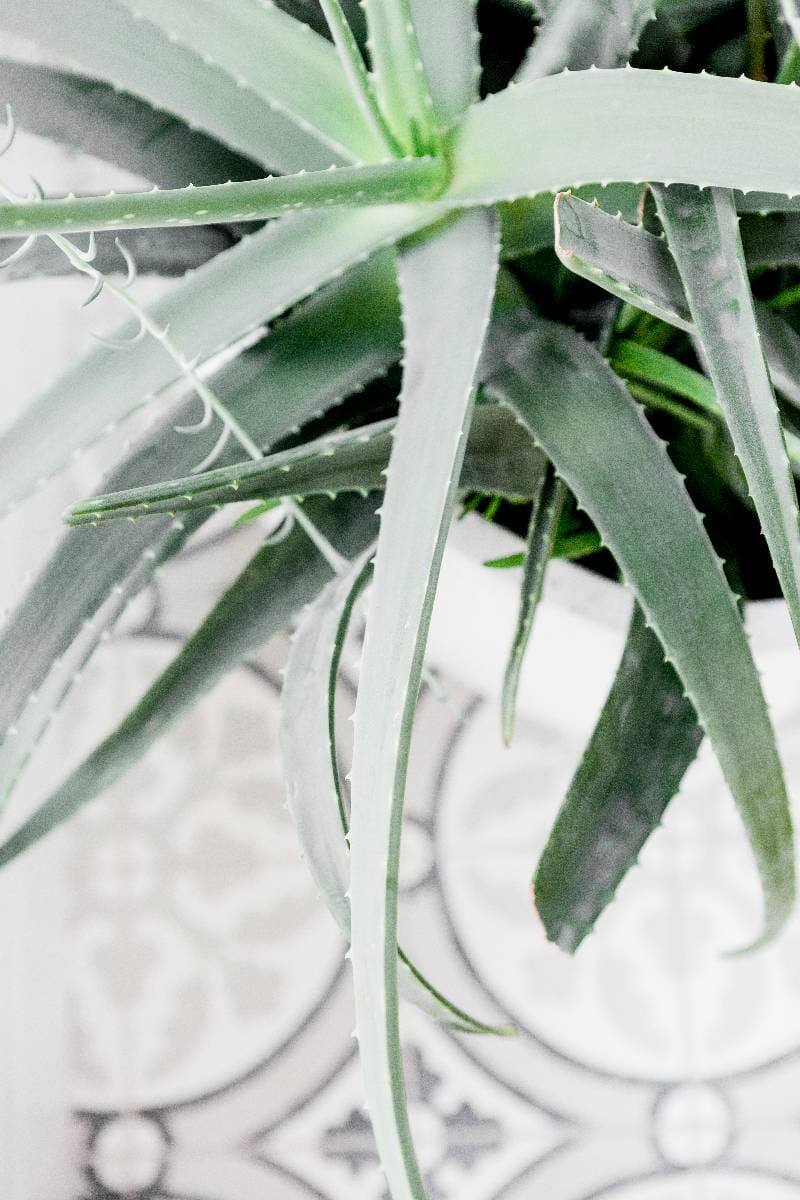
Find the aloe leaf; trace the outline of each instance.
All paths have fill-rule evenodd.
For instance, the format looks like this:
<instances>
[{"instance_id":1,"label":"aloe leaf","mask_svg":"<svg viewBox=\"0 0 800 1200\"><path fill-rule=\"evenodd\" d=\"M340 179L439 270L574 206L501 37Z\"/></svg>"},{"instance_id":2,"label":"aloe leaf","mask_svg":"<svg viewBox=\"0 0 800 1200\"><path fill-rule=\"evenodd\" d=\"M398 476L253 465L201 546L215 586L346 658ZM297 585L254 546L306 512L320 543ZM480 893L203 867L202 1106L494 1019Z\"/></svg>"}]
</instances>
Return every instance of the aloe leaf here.
<instances>
[{"instance_id":1,"label":"aloe leaf","mask_svg":"<svg viewBox=\"0 0 800 1200\"><path fill-rule=\"evenodd\" d=\"M212 138L188 126L184 121L108 84L44 65L1 59L0 66L4 97L11 104L18 128L84 151L167 188L185 185L188 181L198 184L222 183L228 180L247 180L260 174L254 160L238 154ZM276 170L294 171L310 164L292 159L270 164Z\"/></svg>"},{"instance_id":2,"label":"aloe leaf","mask_svg":"<svg viewBox=\"0 0 800 1200\"><path fill-rule=\"evenodd\" d=\"M158 109L204 131L236 151L264 165L283 170L324 169L334 163L352 161L352 157L338 154L309 129L302 129L281 112L271 109L264 100L191 50L174 42L147 21L137 21L117 0L73 0L67 11L60 0L4 0L0 21L2 30L29 39L79 70L147 100Z\"/></svg>"},{"instance_id":3,"label":"aloe leaf","mask_svg":"<svg viewBox=\"0 0 800 1200\"><path fill-rule=\"evenodd\" d=\"M204 359L279 314L378 249L425 222L424 211L399 206L394 208L300 214L276 222L206 264L147 310L155 322L170 329L170 337L188 360ZM98 344L53 384L0 436L0 511L27 494L38 481L56 474L73 454L99 438L107 427L120 421L144 401L174 381L178 370L159 342L148 337L124 352ZM123 339L136 333L136 323L127 322L117 333Z\"/></svg>"},{"instance_id":4,"label":"aloe leaf","mask_svg":"<svg viewBox=\"0 0 800 1200\"><path fill-rule=\"evenodd\" d=\"M432 198L440 192L446 175L443 159L410 158L378 164L285 176L271 176L244 182L141 192L113 192L103 196L85 196L0 204L0 237L20 237L29 235L178 226L209 225L221 223L260 221L295 210L319 208L326 206L391 204Z\"/></svg>"},{"instance_id":5,"label":"aloe leaf","mask_svg":"<svg viewBox=\"0 0 800 1200\"><path fill-rule=\"evenodd\" d=\"M265 106L288 117L305 132L313 133L337 154L364 161L385 156L386 148L362 115L347 82L334 47L326 39L273 4L258 4L248 0L119 0L143 23L152 22L159 30L205 60L209 59L224 73L260 98Z\"/></svg>"},{"instance_id":6,"label":"aloe leaf","mask_svg":"<svg viewBox=\"0 0 800 1200\"><path fill-rule=\"evenodd\" d=\"M407 0L419 49L427 89L439 128L445 130L450 128L472 102L478 99L481 70L479 56L480 39L476 19L477 0L443 0L434 4L427 0Z\"/></svg>"},{"instance_id":7,"label":"aloe leaf","mask_svg":"<svg viewBox=\"0 0 800 1200\"><path fill-rule=\"evenodd\" d=\"M504 260L513 259L553 247L555 237L553 207L555 194L548 192L500 205L502 237L502 252ZM642 190L641 185L621 183L606 186L590 184L575 190L575 196L590 202L596 201L608 213L615 214L619 212L626 221L637 222Z\"/></svg>"},{"instance_id":8,"label":"aloe leaf","mask_svg":"<svg viewBox=\"0 0 800 1200\"><path fill-rule=\"evenodd\" d=\"M781 430L779 415L761 345L738 227L738 220L730 192L718 189L705 192L681 186L666 189L654 184L657 207L673 256L680 270L695 329L755 505L796 634L800 641L800 535L797 499Z\"/></svg>"},{"instance_id":9,"label":"aloe leaf","mask_svg":"<svg viewBox=\"0 0 800 1200\"><path fill-rule=\"evenodd\" d=\"M335 732L335 707L336 685L343 646L355 604L372 575L373 550L353 562L346 573L328 584L304 616L294 637L282 691L280 732L289 805L303 854L320 895L347 941L350 937L349 854L346 841L348 822L340 785ZM489 1026L470 1016L444 997L399 950L399 995L459 1032L507 1035L509 1028Z\"/></svg>"},{"instance_id":10,"label":"aloe leaf","mask_svg":"<svg viewBox=\"0 0 800 1200\"><path fill-rule=\"evenodd\" d=\"M504 676L501 701L501 723L504 743L508 746L512 740L515 721L517 696L522 666L543 586L547 564L552 554L559 518L566 494L563 484L547 463L536 483L526 545L519 611L509 656Z\"/></svg>"},{"instance_id":11,"label":"aloe leaf","mask_svg":"<svg viewBox=\"0 0 800 1200\"><path fill-rule=\"evenodd\" d=\"M376 96L389 128L399 144L407 153L433 153L438 149L439 141L435 125L432 100L427 84L409 0L362 0L368 28L367 49L369 53Z\"/></svg>"},{"instance_id":12,"label":"aloe leaf","mask_svg":"<svg viewBox=\"0 0 800 1200\"><path fill-rule=\"evenodd\" d=\"M262 499L383 490L396 421L390 419L312 441L264 458L235 464L161 484L149 484L134 489L93 497L70 508L64 516L69 525L97 524L105 520L149 516L219 506L255 498ZM530 438L522 434L511 413L497 405L481 405L474 415L459 482L462 490L490 493L517 500L528 499L544 460Z\"/></svg>"},{"instance_id":13,"label":"aloe leaf","mask_svg":"<svg viewBox=\"0 0 800 1200\"><path fill-rule=\"evenodd\" d=\"M591 931L655 828L695 757L703 736L693 709L673 668L665 661L660 641L648 627L640 607L635 606L625 648L613 685L538 864L533 887L535 902L549 939L572 954Z\"/></svg>"},{"instance_id":14,"label":"aloe leaf","mask_svg":"<svg viewBox=\"0 0 800 1200\"><path fill-rule=\"evenodd\" d=\"M404 380L397 431L388 473L355 718L351 828L351 948L356 1004L357 1030L368 1106L382 1162L394 1200L425 1200L409 1129L401 1059L397 1005L397 879L404 788L411 731L432 604L471 414L476 369L491 309L498 250L494 218L488 213L469 213L400 255L399 274L405 326Z\"/></svg>"},{"instance_id":15,"label":"aloe leaf","mask_svg":"<svg viewBox=\"0 0 800 1200\"><path fill-rule=\"evenodd\" d=\"M652 180L800 194L800 171L794 153L800 137L800 96L795 89L748 80L627 68L568 73L510 87L469 108L452 145L453 175L446 199L453 204L487 204L599 180L603 182Z\"/></svg>"},{"instance_id":16,"label":"aloe leaf","mask_svg":"<svg viewBox=\"0 0 800 1200\"><path fill-rule=\"evenodd\" d=\"M622 299L691 334L694 328L679 271L665 241L642 229L614 219L592 206L563 193L556 200L556 252L569 269L599 285ZM756 304L756 313L773 386L795 405L800 405L800 339L787 322L763 304Z\"/></svg>"},{"instance_id":17,"label":"aloe leaf","mask_svg":"<svg viewBox=\"0 0 800 1200\"><path fill-rule=\"evenodd\" d=\"M116 729L86 758L30 818L0 847L0 866L11 860L118 780L183 713L213 686L225 673L237 666L288 625L294 615L312 600L331 577L331 568L298 525L282 542L261 548L168 667ZM346 497L335 502L321 500L308 502L309 513L327 538L347 557L362 552L377 533L372 505L357 497Z\"/></svg>"},{"instance_id":18,"label":"aloe leaf","mask_svg":"<svg viewBox=\"0 0 800 1200\"><path fill-rule=\"evenodd\" d=\"M655 16L655 0L617 0L610 4L599 3L595 0L561 0L546 6L543 23L537 31L534 42L516 76L517 83L524 83L565 70L583 70L593 67L617 67L627 61L634 52L645 25Z\"/></svg>"},{"instance_id":19,"label":"aloe leaf","mask_svg":"<svg viewBox=\"0 0 800 1200\"><path fill-rule=\"evenodd\" d=\"M72 531L61 543L0 635L0 664L7 682L0 696L0 734L16 727L16 734L5 737L0 748L0 804L8 793L33 746L74 679L130 596L148 584L158 564L171 556L210 514L202 512L182 515L183 530L162 519L105 529ZM393 256L385 251L295 308L263 341L242 354L215 377L215 389L233 416L265 447L385 370L397 354L399 317ZM110 486L123 489L142 484L154 475L186 473L211 447L217 435L212 429L191 438L174 432L173 422L191 420L193 409L189 400L178 414L157 425L109 479ZM374 316L371 326L342 338L341 330L361 301L369 303ZM235 452L232 447L225 452L230 462ZM52 596L60 596L54 611Z\"/></svg>"},{"instance_id":20,"label":"aloe leaf","mask_svg":"<svg viewBox=\"0 0 800 1200\"><path fill-rule=\"evenodd\" d=\"M597 351L572 331L529 315L494 333L489 372L484 384L488 396L514 407L590 517L612 553L681 680L714 749L749 836L762 883L765 905L763 941L776 934L791 913L794 895L793 835L783 776L766 705L743 626L720 563L679 476L637 404Z\"/></svg>"}]
</instances>

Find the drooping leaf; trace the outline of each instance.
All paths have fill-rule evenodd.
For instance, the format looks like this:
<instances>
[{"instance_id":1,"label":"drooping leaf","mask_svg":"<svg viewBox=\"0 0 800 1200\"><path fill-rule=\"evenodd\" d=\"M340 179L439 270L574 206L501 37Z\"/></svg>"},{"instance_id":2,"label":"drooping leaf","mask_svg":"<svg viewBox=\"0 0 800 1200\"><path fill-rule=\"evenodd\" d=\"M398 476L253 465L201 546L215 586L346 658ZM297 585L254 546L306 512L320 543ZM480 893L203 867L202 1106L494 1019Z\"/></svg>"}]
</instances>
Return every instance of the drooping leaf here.
<instances>
[{"instance_id":1,"label":"drooping leaf","mask_svg":"<svg viewBox=\"0 0 800 1200\"><path fill-rule=\"evenodd\" d=\"M331 568L298 525L284 540L260 550L136 706L117 727L0 848L0 866L8 862L109 787L146 753L150 746L227 672L242 662L288 625L294 616L315 597L332 576ZM343 555L350 557L363 551L376 534L373 505L359 497L345 497L335 502L318 499L307 504L315 523Z\"/></svg>"},{"instance_id":2,"label":"drooping leaf","mask_svg":"<svg viewBox=\"0 0 800 1200\"><path fill-rule=\"evenodd\" d=\"M160 186L169 187L251 179L260 173L254 160L235 153L220 142L192 128L179 118L98 80L39 64L1 59L0 76L3 82L3 98L11 105L18 128L83 151L120 166ZM275 169L294 171L307 164L290 159L268 165Z\"/></svg>"},{"instance_id":3,"label":"drooping leaf","mask_svg":"<svg viewBox=\"0 0 800 1200\"><path fill-rule=\"evenodd\" d=\"M555 236L553 213L554 193L545 192L538 195L500 205L503 259L513 259L553 247ZM607 185L588 185L575 190L575 195L589 202L596 201L607 213L614 214L620 212L625 221L636 222L642 190L641 185L622 183Z\"/></svg>"},{"instance_id":4,"label":"drooping leaf","mask_svg":"<svg viewBox=\"0 0 800 1200\"><path fill-rule=\"evenodd\" d=\"M501 722L504 743L508 746L512 739L515 720L517 695L522 666L543 586L547 564L552 554L559 518L566 494L564 487L550 465L546 464L534 486L533 506L528 529L519 611L503 682L501 702Z\"/></svg>"},{"instance_id":5,"label":"drooping leaf","mask_svg":"<svg viewBox=\"0 0 800 1200\"><path fill-rule=\"evenodd\" d=\"M635 50L644 27L655 14L655 0L615 0L611 3L599 3L595 0L559 0L546 6L543 23L538 29L534 42L516 76L517 83L524 83L568 69L572 71L585 70L591 67L617 68L629 59Z\"/></svg>"},{"instance_id":6,"label":"drooping leaf","mask_svg":"<svg viewBox=\"0 0 800 1200\"><path fill-rule=\"evenodd\" d=\"M397 1012L397 885L404 788L411 732L433 599L471 414L475 375L491 308L498 251L496 225L490 214L468 213L433 236L405 251L400 258L400 284L405 326L404 386L382 513L381 530L356 709L351 822L351 950L356 1002L357 1030L369 1112L393 1200L425 1200L407 1117Z\"/></svg>"},{"instance_id":7,"label":"drooping leaf","mask_svg":"<svg viewBox=\"0 0 800 1200\"><path fill-rule=\"evenodd\" d=\"M280 732L289 807L303 854L319 893L348 943L350 938L349 857L346 841L348 821L340 785L335 726L335 695L341 655L354 606L372 575L372 548L341 576L328 583L302 620L293 641L282 691ZM444 997L408 960L399 947L398 981L400 995L459 1032L506 1035L509 1028L489 1026L473 1018Z\"/></svg>"},{"instance_id":8,"label":"drooping leaf","mask_svg":"<svg viewBox=\"0 0 800 1200\"><path fill-rule=\"evenodd\" d=\"M800 138L800 95L797 90L749 80L628 68L579 72L551 76L492 95L468 110L453 143L453 176L446 197L451 204L486 204L579 185L591 180L684 182L699 185L800 193L800 169L794 152Z\"/></svg>"},{"instance_id":9,"label":"drooping leaf","mask_svg":"<svg viewBox=\"0 0 800 1200\"><path fill-rule=\"evenodd\" d=\"M683 687L673 668L665 661L663 647L648 626L640 608L635 606L622 660L598 722L565 799L537 867L533 887L535 903L549 939L572 954L593 928L654 830L697 753L702 737L693 707L683 694Z\"/></svg>"},{"instance_id":10,"label":"drooping leaf","mask_svg":"<svg viewBox=\"0 0 800 1200\"><path fill-rule=\"evenodd\" d=\"M304 298L352 264L365 259L384 244L424 223L425 215L417 209L399 206L385 209L298 214L276 222L222 254L190 276L147 311L160 327L169 326L170 337L187 359L206 358ZM179 370L159 342L148 337L125 351L98 344L43 393L0 438L0 511L27 494L40 478L48 478L62 469L72 454L98 439L108 425L119 422L145 400L175 380ZM117 333L123 339L136 333L136 324L128 321Z\"/></svg>"},{"instance_id":11,"label":"drooping leaf","mask_svg":"<svg viewBox=\"0 0 800 1200\"><path fill-rule=\"evenodd\" d=\"M569 329L519 313L513 326L494 330L489 372L483 387L493 399L510 404L530 429L611 550L682 683L713 746L749 837L762 882L765 904L762 940L776 934L790 914L794 895L793 833L781 766L763 694L743 626L720 563L679 476L639 407L596 350Z\"/></svg>"},{"instance_id":12,"label":"drooping leaf","mask_svg":"<svg viewBox=\"0 0 800 1200\"><path fill-rule=\"evenodd\" d=\"M798 639L800 635L800 535L797 499L781 431L780 420L760 340L732 196L720 188L705 192L682 186L667 189L654 184L654 195L674 259L679 267L694 326L701 343L710 374L750 490Z\"/></svg>"},{"instance_id":13,"label":"drooping leaf","mask_svg":"<svg viewBox=\"0 0 800 1200\"><path fill-rule=\"evenodd\" d=\"M282 170L323 169L334 163L352 160L335 152L309 129L303 129L281 112L273 110L261 97L185 46L172 41L147 20L137 21L117 0L73 0L67 9L59 0L4 0L0 21L2 30L28 39L80 71L141 97L159 109L203 130L232 149L267 166Z\"/></svg>"},{"instance_id":14,"label":"drooping leaf","mask_svg":"<svg viewBox=\"0 0 800 1200\"><path fill-rule=\"evenodd\" d=\"M103 520L149 516L218 506L254 498L303 497L314 494L338 494L345 491L369 492L383 489L396 421L389 420L328 436L265 458L231 465L167 483L155 484L91 498L71 507L64 516L69 525L97 524ZM483 492L513 499L527 499L535 487L544 458L508 411L496 405L481 405L474 415L459 482L462 490Z\"/></svg>"}]
</instances>

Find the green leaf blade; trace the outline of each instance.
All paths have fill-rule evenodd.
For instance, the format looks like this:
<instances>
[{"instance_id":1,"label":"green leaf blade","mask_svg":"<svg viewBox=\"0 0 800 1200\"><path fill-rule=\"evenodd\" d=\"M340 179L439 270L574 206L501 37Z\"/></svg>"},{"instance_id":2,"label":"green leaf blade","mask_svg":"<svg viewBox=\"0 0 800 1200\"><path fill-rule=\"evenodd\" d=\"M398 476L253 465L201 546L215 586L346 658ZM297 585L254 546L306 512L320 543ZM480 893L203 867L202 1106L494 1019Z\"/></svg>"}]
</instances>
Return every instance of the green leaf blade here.
<instances>
[{"instance_id":1,"label":"green leaf blade","mask_svg":"<svg viewBox=\"0 0 800 1200\"><path fill-rule=\"evenodd\" d=\"M800 533L797 500L781 430L778 411L761 345L732 196L718 189L703 193L693 188L675 187L666 190L655 184L654 193L673 256L680 269L693 320L738 457L741 462L797 636L800 641Z\"/></svg>"},{"instance_id":2,"label":"green leaf blade","mask_svg":"<svg viewBox=\"0 0 800 1200\"><path fill-rule=\"evenodd\" d=\"M351 953L356 998L357 1030L370 1116L393 1200L425 1200L407 1116L398 1027L396 928L399 848L407 756L435 587L468 427L478 359L489 319L498 251L494 222L488 214L467 214L429 240L406 251L399 262L406 327L405 381L382 515L382 525L356 711L351 824Z\"/></svg>"},{"instance_id":3,"label":"green leaf blade","mask_svg":"<svg viewBox=\"0 0 800 1200\"><path fill-rule=\"evenodd\" d=\"M765 702L740 617L719 562L675 469L632 398L597 352L570 330L530 317L514 332L514 349L505 362L499 346L497 365L484 386L490 396L515 408L591 518L612 552L684 685L713 746L748 833L764 890L765 912L762 936L765 940L779 931L792 911L795 889L792 826L781 766ZM537 380L532 392L528 379Z\"/></svg>"},{"instance_id":4,"label":"green leaf blade","mask_svg":"<svg viewBox=\"0 0 800 1200\"><path fill-rule=\"evenodd\" d=\"M639 606L635 607L622 658L610 692L538 864L533 885L534 900L549 939L573 954L603 913L654 830L697 753L702 737L695 713L673 668L665 662L663 648L647 624Z\"/></svg>"}]
</instances>

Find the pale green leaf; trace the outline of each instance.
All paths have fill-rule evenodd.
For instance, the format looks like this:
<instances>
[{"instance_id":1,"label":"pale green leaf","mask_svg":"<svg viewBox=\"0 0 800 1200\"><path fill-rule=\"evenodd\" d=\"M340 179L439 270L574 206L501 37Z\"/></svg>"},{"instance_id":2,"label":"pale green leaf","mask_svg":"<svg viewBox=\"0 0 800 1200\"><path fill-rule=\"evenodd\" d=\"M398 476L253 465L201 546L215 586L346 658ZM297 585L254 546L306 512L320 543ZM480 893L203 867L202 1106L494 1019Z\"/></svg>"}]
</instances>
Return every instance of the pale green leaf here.
<instances>
[{"instance_id":1,"label":"pale green leaf","mask_svg":"<svg viewBox=\"0 0 800 1200\"><path fill-rule=\"evenodd\" d=\"M762 882L765 904L762 940L776 934L791 913L795 889L792 828L783 776L766 705L743 626L720 563L679 476L636 403L596 350L571 330L522 313L513 324L493 333L490 373L484 385L489 396L511 405L530 429L611 550L681 680L714 749L749 836Z\"/></svg>"},{"instance_id":2,"label":"pale green leaf","mask_svg":"<svg viewBox=\"0 0 800 1200\"><path fill-rule=\"evenodd\" d=\"M800 168L795 151L800 138L800 94L797 89L740 79L626 68L568 73L510 87L473 106L466 114L453 145L453 178L446 198L453 204L486 204L579 185L592 180L684 182L699 185L800 193Z\"/></svg>"},{"instance_id":3,"label":"pale green leaf","mask_svg":"<svg viewBox=\"0 0 800 1200\"><path fill-rule=\"evenodd\" d=\"M301 130L323 140L336 155L359 162L384 158L387 149L363 118L331 42L272 3L260 3L255 0L117 0L140 19L140 26L149 23L196 54L203 61L210 60L221 72L260 98L266 107L292 119Z\"/></svg>"},{"instance_id":4,"label":"pale green leaf","mask_svg":"<svg viewBox=\"0 0 800 1200\"><path fill-rule=\"evenodd\" d=\"M66 197L0 204L0 238L59 233L70 235L83 232L262 221L295 210L339 206L388 205L432 198L440 194L445 178L444 160L423 157L390 160L385 163L256 179L234 183L141 192L113 192L99 196Z\"/></svg>"},{"instance_id":5,"label":"pale green leaf","mask_svg":"<svg viewBox=\"0 0 800 1200\"><path fill-rule=\"evenodd\" d=\"M264 100L191 50L174 42L147 21L138 21L116 0L72 0L67 8L60 0L4 0L0 20L0 29L28 39L79 70L147 100L157 108L203 130L231 148L267 166L282 170L324 169L333 163L350 161L350 157L337 154L309 130L304 130L282 113L271 109Z\"/></svg>"},{"instance_id":6,"label":"pale green leaf","mask_svg":"<svg viewBox=\"0 0 800 1200\"><path fill-rule=\"evenodd\" d=\"M356 709L351 822L351 891L352 955L358 1036L369 1114L393 1200L425 1200L407 1117L397 1012L397 886L404 789L411 732L433 599L471 414L475 375L491 308L498 251L495 223L490 214L470 213L405 251L400 257L400 284L405 326L404 386L382 513L381 530Z\"/></svg>"},{"instance_id":7,"label":"pale green leaf","mask_svg":"<svg viewBox=\"0 0 800 1200\"><path fill-rule=\"evenodd\" d=\"M680 273L697 335L759 518L798 640L800 636L800 529L796 494L780 426L780 419L760 341L732 194L719 188L704 192L694 188L679 186L668 189L653 185L659 215Z\"/></svg>"},{"instance_id":8,"label":"pale green leaf","mask_svg":"<svg viewBox=\"0 0 800 1200\"><path fill-rule=\"evenodd\" d=\"M336 685L343 646L355 604L372 575L372 548L342 575L328 584L303 618L294 637L282 689L280 734L289 807L304 857L320 895L348 943L350 938L349 857L346 841L348 822L341 791L335 729ZM399 995L459 1032L507 1035L509 1028L486 1026L450 1002L415 968L399 948Z\"/></svg>"}]
</instances>

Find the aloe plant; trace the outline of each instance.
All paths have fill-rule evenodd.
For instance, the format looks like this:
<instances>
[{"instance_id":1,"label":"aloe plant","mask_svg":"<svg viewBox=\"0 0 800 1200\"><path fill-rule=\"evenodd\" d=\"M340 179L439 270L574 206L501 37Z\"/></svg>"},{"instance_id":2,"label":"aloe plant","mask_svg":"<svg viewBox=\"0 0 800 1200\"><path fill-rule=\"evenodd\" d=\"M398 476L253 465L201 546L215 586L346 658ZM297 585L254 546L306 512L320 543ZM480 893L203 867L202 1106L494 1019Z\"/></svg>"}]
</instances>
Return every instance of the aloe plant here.
<instances>
[{"instance_id":1,"label":"aloe plant","mask_svg":"<svg viewBox=\"0 0 800 1200\"><path fill-rule=\"evenodd\" d=\"M147 400L165 407L164 417L93 496L71 504L66 534L1 634L0 801L5 803L47 724L123 607L217 510L231 506L232 522L281 508L289 536L266 542L130 714L0 847L0 863L9 862L115 780L220 677L280 631L297 626L285 684L282 732L290 807L313 878L349 946L366 1100L393 1200L426 1200L406 1108L398 1001L405 996L464 1035L510 1032L464 1011L414 968L397 945L398 879L406 772L432 606L450 521L463 508L529 531L520 554L493 566L522 566L518 624L510 634L500 723L511 740L517 685L549 561L560 555L620 579L637 600L619 672L535 873L534 898L548 936L572 953L593 928L669 804L705 735L716 753L750 841L765 900L758 945L779 933L795 904L793 833L779 755L742 620L743 600L781 592L800 634L800 538L795 477L800 473L800 109L797 5L786 0L768 43L747 26L757 6L719 0L739 34L724 52L740 59L741 77L725 77L704 2L541 0L523 10L530 46L509 46L503 8L486 4L480 41L472 0L365 0L365 44L338 0L323 0L306 25L285 6L245 0L5 0L0 26L66 61L65 69L6 62L6 150L18 125L140 172L153 190L80 197L2 189L3 281L75 271L87 278L87 304L106 291L121 308L120 329L73 365L0 436L0 507L18 504ZM352 771L340 779L335 714L336 675L351 615L367 587L372 591L358 689ZM135 267L182 279L149 309L136 300Z\"/></svg>"}]
</instances>

